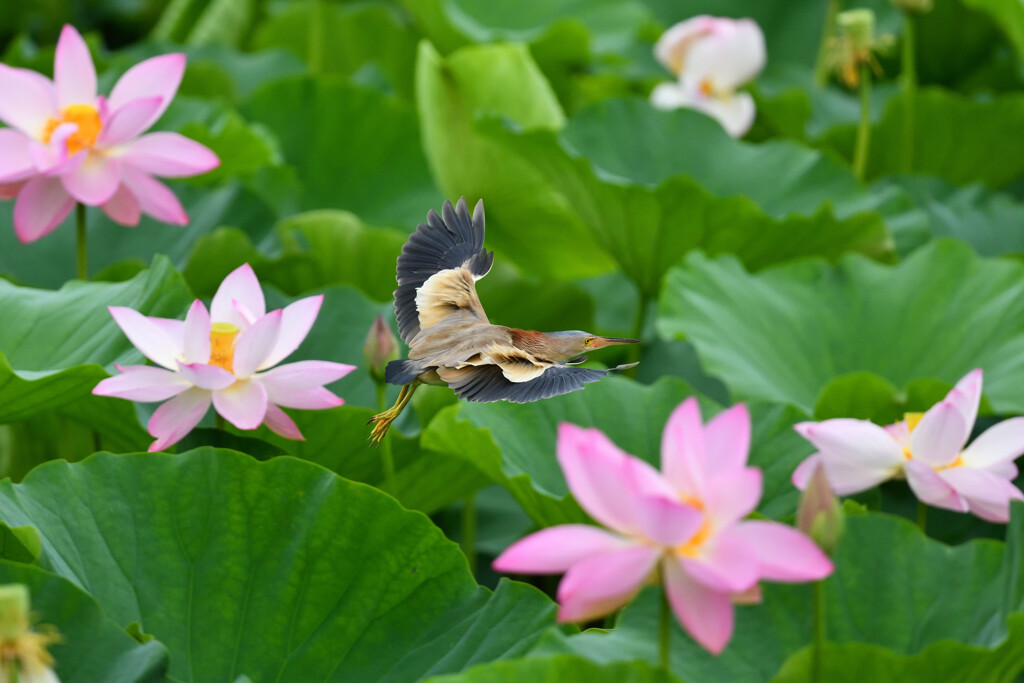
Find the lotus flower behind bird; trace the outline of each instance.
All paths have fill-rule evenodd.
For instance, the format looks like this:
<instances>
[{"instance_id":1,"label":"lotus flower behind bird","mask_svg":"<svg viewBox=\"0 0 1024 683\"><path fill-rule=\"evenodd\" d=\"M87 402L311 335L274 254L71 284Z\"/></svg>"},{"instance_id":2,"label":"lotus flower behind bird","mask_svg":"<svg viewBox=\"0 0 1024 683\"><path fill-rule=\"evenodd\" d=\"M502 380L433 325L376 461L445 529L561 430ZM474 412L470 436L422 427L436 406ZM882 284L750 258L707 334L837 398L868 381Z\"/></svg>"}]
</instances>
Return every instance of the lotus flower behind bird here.
<instances>
[{"instance_id":1,"label":"lotus flower behind bird","mask_svg":"<svg viewBox=\"0 0 1024 683\"><path fill-rule=\"evenodd\" d=\"M764 67L766 56L764 36L758 24L750 19L731 19L702 15L677 24L665 32L655 45L655 57L678 78L678 82L660 83L651 93L651 104L661 109L693 108L715 118L732 137L742 137L752 125L756 114L753 97L737 89L755 78Z\"/></svg>"},{"instance_id":2,"label":"lotus flower behind bird","mask_svg":"<svg viewBox=\"0 0 1024 683\"><path fill-rule=\"evenodd\" d=\"M799 488L805 488L815 467L821 463L834 491L841 496L863 491L892 478L906 478L914 494L925 504L961 512L970 512L989 521L1004 523L1009 522L1010 500L1024 500L1024 494L1011 483L1018 471L1014 460L1024 452L1024 417L1011 418L991 427L965 448L976 419L982 391L982 370L976 369L964 376L943 400L924 413L908 413L904 420L884 428L865 420L841 418L795 425L796 430L820 450L808 458L794 471L793 482Z\"/></svg>"},{"instance_id":3,"label":"lotus flower behind bird","mask_svg":"<svg viewBox=\"0 0 1024 683\"><path fill-rule=\"evenodd\" d=\"M662 471L622 451L600 431L564 423L559 426L557 456L569 487L579 504L607 530L581 523L546 528L515 543L493 562L496 571L527 574L566 573L558 588L559 621L586 621L612 612L629 602L650 578L661 575L673 612L693 638L712 653L720 653L732 636L735 603L760 600L759 581L803 582L820 579L832 573L832 563L808 537L791 527L771 521L741 521L756 507L762 492L762 472L746 465L750 439L750 419L745 407L738 404L703 425L696 400L690 398L673 412L662 435Z\"/></svg>"},{"instance_id":4,"label":"lotus flower behind bird","mask_svg":"<svg viewBox=\"0 0 1024 683\"><path fill-rule=\"evenodd\" d=\"M161 55L133 66L118 80L109 97L97 94L97 76L88 48L80 34L68 24L62 31L56 50L53 81L34 71L0 65L0 120L10 127L0 130L0 198L17 197L14 212L14 227L19 240L26 243L42 238L61 224L76 203L100 207L116 223L135 226L143 213L163 222L179 225L187 224L188 216L171 190L153 176L177 178L204 173L220 165L217 156L208 148L176 133L162 132L143 135L160 117L174 98L185 70L184 54Z\"/></svg>"},{"instance_id":5,"label":"lotus flower behind bird","mask_svg":"<svg viewBox=\"0 0 1024 683\"><path fill-rule=\"evenodd\" d=\"M322 303L323 295L300 299L285 308L266 313L263 292L248 263L232 272L222 283L214 297L209 312L199 299L193 303L184 321L144 316L130 308L110 307L110 311L118 325L137 348L158 366L117 366L122 373L99 382L92 393L144 402L166 401L154 413L149 423L149 433L157 439L150 447L151 451L163 450L180 440L200 422L212 403L218 413L238 429L251 430L263 424L282 437L303 440L297 425L281 408L320 409L341 405L344 401L323 386L351 373L355 366L325 361L302 361L273 368L297 348L311 329Z\"/></svg>"}]
</instances>

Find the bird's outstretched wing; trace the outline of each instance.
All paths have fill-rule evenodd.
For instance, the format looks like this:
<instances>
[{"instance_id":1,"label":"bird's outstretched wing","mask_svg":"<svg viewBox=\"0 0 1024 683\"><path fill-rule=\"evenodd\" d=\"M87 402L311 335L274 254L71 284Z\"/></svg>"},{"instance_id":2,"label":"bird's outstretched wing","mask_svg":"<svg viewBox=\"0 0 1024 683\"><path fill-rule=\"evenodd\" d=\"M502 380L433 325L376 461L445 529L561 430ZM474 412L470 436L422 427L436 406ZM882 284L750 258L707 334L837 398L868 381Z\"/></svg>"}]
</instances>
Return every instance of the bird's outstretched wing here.
<instances>
[{"instance_id":1,"label":"bird's outstretched wing","mask_svg":"<svg viewBox=\"0 0 1024 683\"><path fill-rule=\"evenodd\" d=\"M403 247L397 262L398 287L393 296L400 336L408 344L421 330L454 315L464 315L483 322L487 319L476 293L474 281L487 274L493 262L493 253L484 249L485 224L483 202L478 201L471 218L464 196L454 208L448 200L444 203L440 217L434 210L429 210L426 223L420 223Z\"/></svg>"},{"instance_id":2,"label":"bird's outstretched wing","mask_svg":"<svg viewBox=\"0 0 1024 683\"><path fill-rule=\"evenodd\" d=\"M501 366L495 365L467 366L455 370L439 368L438 373L461 399L477 402L490 402L504 400L514 403L526 403L583 389L585 383L597 381L610 372L627 369L637 364L631 363L607 369L595 369L556 364L546 368L540 376L525 382L513 382L506 378Z\"/></svg>"}]
</instances>

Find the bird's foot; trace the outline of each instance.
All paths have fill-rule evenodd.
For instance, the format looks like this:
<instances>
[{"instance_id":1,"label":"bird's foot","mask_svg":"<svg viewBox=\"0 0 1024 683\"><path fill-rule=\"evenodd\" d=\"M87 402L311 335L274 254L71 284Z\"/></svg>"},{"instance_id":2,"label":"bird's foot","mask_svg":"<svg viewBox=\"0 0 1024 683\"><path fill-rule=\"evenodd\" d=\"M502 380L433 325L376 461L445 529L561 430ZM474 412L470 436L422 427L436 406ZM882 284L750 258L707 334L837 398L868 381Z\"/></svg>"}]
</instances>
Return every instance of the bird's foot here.
<instances>
[{"instance_id":1,"label":"bird's foot","mask_svg":"<svg viewBox=\"0 0 1024 683\"><path fill-rule=\"evenodd\" d=\"M367 424L372 424L374 425L369 438L371 442L374 446L379 446L387 432L392 422L397 418L399 412L392 408L372 417Z\"/></svg>"}]
</instances>

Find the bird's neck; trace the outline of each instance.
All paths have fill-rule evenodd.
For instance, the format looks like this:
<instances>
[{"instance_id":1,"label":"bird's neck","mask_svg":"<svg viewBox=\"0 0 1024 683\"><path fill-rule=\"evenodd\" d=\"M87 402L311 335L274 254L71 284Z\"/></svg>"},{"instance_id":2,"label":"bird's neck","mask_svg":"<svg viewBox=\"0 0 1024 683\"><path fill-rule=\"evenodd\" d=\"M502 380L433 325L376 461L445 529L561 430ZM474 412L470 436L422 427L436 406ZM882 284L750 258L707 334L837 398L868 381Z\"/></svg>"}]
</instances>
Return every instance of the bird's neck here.
<instances>
[{"instance_id":1,"label":"bird's neck","mask_svg":"<svg viewBox=\"0 0 1024 683\"><path fill-rule=\"evenodd\" d=\"M531 330L525 330L514 328L509 328L514 346L527 352L539 359L551 361L560 361L568 359L560 354L556 344L551 336L545 333Z\"/></svg>"}]
</instances>

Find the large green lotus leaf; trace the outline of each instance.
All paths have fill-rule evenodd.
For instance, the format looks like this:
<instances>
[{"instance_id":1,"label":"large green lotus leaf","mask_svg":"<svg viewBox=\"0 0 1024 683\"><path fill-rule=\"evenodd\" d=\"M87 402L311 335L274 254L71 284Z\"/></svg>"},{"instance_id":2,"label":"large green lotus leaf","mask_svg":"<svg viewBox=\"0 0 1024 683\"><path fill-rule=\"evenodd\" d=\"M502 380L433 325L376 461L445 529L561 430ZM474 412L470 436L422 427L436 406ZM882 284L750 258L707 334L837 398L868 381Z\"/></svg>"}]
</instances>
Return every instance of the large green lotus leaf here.
<instances>
[{"instance_id":1,"label":"large green lotus leaf","mask_svg":"<svg viewBox=\"0 0 1024 683\"><path fill-rule=\"evenodd\" d=\"M424 147L434 175L445 195L453 199L465 195L472 205L479 197L485 200L488 222L488 244L515 261L526 272L563 278L592 275L610 270L613 264L564 195L520 153L476 130L477 118L484 113L503 117L528 130L556 130L564 124L564 115L551 88L522 44L475 45L458 50L445 60L428 42L420 45L417 67L416 92Z\"/></svg>"},{"instance_id":2,"label":"large green lotus leaf","mask_svg":"<svg viewBox=\"0 0 1024 683\"><path fill-rule=\"evenodd\" d=\"M991 16L1010 41L1017 53L1019 59L1024 59L1024 6L1016 0L961 0L964 5L981 11Z\"/></svg>"},{"instance_id":3,"label":"large green lotus leaf","mask_svg":"<svg viewBox=\"0 0 1024 683\"><path fill-rule=\"evenodd\" d=\"M347 405L329 410L311 411L292 411L292 415L304 436L306 441L294 441L282 438L264 429L259 433L260 437L276 445L283 451L296 457L316 463L348 479L370 484L388 492L408 508L431 514L462 498L472 494L491 481L463 459L421 450L417 439L406 438L394 427L387 438L389 443L375 448L369 440L371 427L366 423L377 410ZM395 479L389 483L384 475L383 448L390 448L395 466Z\"/></svg>"},{"instance_id":4,"label":"large green lotus leaf","mask_svg":"<svg viewBox=\"0 0 1024 683\"><path fill-rule=\"evenodd\" d=\"M414 680L425 676L459 671L466 666L521 654L554 623L554 604L533 587L505 581L494 594L474 583L460 550L421 514L404 510L393 499L366 485L349 482L317 466L287 457L260 462L237 452L204 448L181 454L96 455L79 464L50 463L38 468L21 484L0 483L0 518L10 526L35 525L44 541L39 564L87 589L113 621L126 626L133 622L165 644L171 654L171 677L181 681L233 680L243 674L255 681Z\"/></svg>"},{"instance_id":5,"label":"large green lotus leaf","mask_svg":"<svg viewBox=\"0 0 1024 683\"><path fill-rule=\"evenodd\" d=\"M968 243L982 256L1014 255L1024 253L1024 204L1009 194L991 191L978 184L958 188L941 179L932 177L900 176L879 182L895 184L907 192L925 214L930 233L937 237L955 237Z\"/></svg>"},{"instance_id":6,"label":"large green lotus leaf","mask_svg":"<svg viewBox=\"0 0 1024 683\"><path fill-rule=\"evenodd\" d=\"M528 404L466 403L444 409L430 424L421 439L423 447L466 459L497 483L504 485L540 526L584 520L582 511L568 495L568 488L556 459L557 424L566 421L582 426L599 428L624 450L659 466L661 435L669 414L693 391L682 381L667 377L649 386L628 379L612 376L590 385L582 391ZM788 480L795 466L812 451L790 427L804 416L790 407L756 404L751 406L753 427L751 464L761 467L766 475L760 512L772 517L786 516L796 510L797 493ZM706 418L717 411L711 402L704 402Z\"/></svg>"},{"instance_id":7,"label":"large green lotus leaf","mask_svg":"<svg viewBox=\"0 0 1024 683\"><path fill-rule=\"evenodd\" d=\"M356 6L336 5L313 1L290 4L261 24L254 35L253 44L260 49L280 47L302 58L314 74L335 74L350 76L369 63L375 63L387 77L391 87L405 100L411 100L413 92L413 78L417 39L392 9L382 4Z\"/></svg>"},{"instance_id":8,"label":"large green lotus leaf","mask_svg":"<svg viewBox=\"0 0 1024 683\"><path fill-rule=\"evenodd\" d=\"M570 150L589 159L601 173L654 187L673 175L683 175L693 178L713 194L719 196L744 195L753 200L770 216L780 219L792 214L812 215L828 202L838 216L843 217L873 208L876 201L843 164L819 152L788 141L776 141L755 145L733 139L712 118L691 110L660 111L641 99L602 101L570 118L560 137Z\"/></svg>"},{"instance_id":9,"label":"large green lotus leaf","mask_svg":"<svg viewBox=\"0 0 1024 683\"><path fill-rule=\"evenodd\" d=\"M544 177L549 187L568 201L576 218L591 230L648 299L657 296L663 274L688 251L701 248L712 253L737 253L746 265L756 268L806 255L823 255L834 258L851 249L879 255L890 247L883 219L875 210L874 201L839 164L817 153L786 142L755 146L733 141L709 118L689 111L658 112L641 100L606 101L572 119L560 138L548 131L516 133L492 119L481 126L491 139ZM717 148L713 153L682 140L701 140L700 144Z\"/></svg>"},{"instance_id":10,"label":"large green lotus leaf","mask_svg":"<svg viewBox=\"0 0 1024 683\"><path fill-rule=\"evenodd\" d=\"M953 548L923 536L915 526L900 518L879 514L850 515L846 531L835 557L836 572L824 585L827 640L842 644L829 653L842 653L844 665L855 671L878 671L881 663L895 667L885 676L825 678L830 681L1011 681L1024 665L1024 574L1021 570L1021 545L1024 539L1024 506L1016 506L1015 517L1007 532L1008 543L978 539ZM761 605L737 607L736 629L730 644L719 657L712 656L690 639L673 620L672 645L672 671L688 683L708 683L726 680L754 683L770 681L793 652L809 644L812 638L812 586L765 584ZM550 633L535 649L535 653L574 652L602 663L638 659L657 662L658 589L651 588L627 609L611 633L594 630L570 637ZM782 680L808 682L805 652L786 667L801 673ZM939 661L948 667L935 677ZM834 661L828 670L844 668ZM895 671L907 674L907 678L894 677Z\"/></svg>"},{"instance_id":11,"label":"large green lotus leaf","mask_svg":"<svg viewBox=\"0 0 1024 683\"><path fill-rule=\"evenodd\" d=\"M411 106L374 89L352 85L341 76L291 77L268 82L251 97L245 109L248 118L266 125L279 141L286 161L297 168L304 190L301 196L301 208L337 208L352 211L370 224L412 226L422 219L427 208L441 205L440 197L432 181L422 149L415 111Z\"/></svg>"},{"instance_id":12,"label":"large green lotus leaf","mask_svg":"<svg viewBox=\"0 0 1024 683\"><path fill-rule=\"evenodd\" d=\"M166 649L155 639L142 645L125 632L124 628L106 617L95 600L72 582L36 567L3 560L0 564L0 584L24 584L30 593L33 621L42 628L53 627L60 636L59 641L48 648L55 661L54 670L63 683L94 683L98 681L117 681L127 683L147 683L164 680L169 663Z\"/></svg>"},{"instance_id":13,"label":"large green lotus leaf","mask_svg":"<svg viewBox=\"0 0 1024 683\"><path fill-rule=\"evenodd\" d=\"M858 371L873 372L897 387L905 387L915 379L930 378L952 383L977 366L986 369L985 393L996 412L1024 412L1024 403L1019 388L1024 370L1024 266L1014 261L980 258L964 243L940 239L915 252L899 266L880 265L853 254L833 267L817 260L785 265L755 275L745 272L736 258L709 259L697 253L667 275L657 327L663 336L688 338L696 347L706 371L721 378L738 399L758 398L788 402L811 412L822 389L836 377Z\"/></svg>"},{"instance_id":14,"label":"large green lotus leaf","mask_svg":"<svg viewBox=\"0 0 1024 683\"><path fill-rule=\"evenodd\" d=\"M90 426L102 433L108 428L123 433L124 410L113 406L118 400L90 396L91 388L108 375L103 366L140 363L143 357L126 338L107 311L109 305L127 306L151 316L178 317L192 300L188 288L166 258L156 257L151 268L128 281L119 283L94 283L70 282L57 292L23 287L0 280L0 310L4 310L4 324L0 326L0 422L12 422L68 405L85 397L96 406L111 407L92 411L96 422Z\"/></svg>"},{"instance_id":15,"label":"large green lotus leaf","mask_svg":"<svg viewBox=\"0 0 1024 683\"><path fill-rule=\"evenodd\" d=\"M380 301L390 301L396 285L396 261L407 236L396 231L366 226L353 214L341 211L323 210L303 213L285 219L276 226L275 232L282 245L281 257L264 265L259 272L261 276L293 295L327 284L347 284L359 288L374 299Z\"/></svg>"},{"instance_id":16,"label":"large green lotus leaf","mask_svg":"<svg viewBox=\"0 0 1024 683\"><path fill-rule=\"evenodd\" d=\"M186 227L172 226L144 217L136 228L128 228L115 224L96 208L88 209L88 246L90 275L126 259L146 264L157 254L162 254L178 267L183 267L193 246L200 237L223 223L243 228L252 239L258 239L269 230L275 219L273 211L255 195L235 182L217 189L201 189L179 184L173 188L192 219ZM13 230L11 204L0 205L0 273L18 282L40 287L55 288L74 278L76 253L74 219L73 215L53 233L38 241L24 245L18 242Z\"/></svg>"},{"instance_id":17,"label":"large green lotus leaf","mask_svg":"<svg viewBox=\"0 0 1024 683\"><path fill-rule=\"evenodd\" d=\"M939 176L955 184L984 183L991 186L1003 186L1024 172L1024 94L1011 93L978 100L937 88L926 88L918 91L913 99L914 132L913 157L909 172ZM902 144L906 99L899 94L891 99L880 121L872 127L866 176L870 179L906 171L903 160ZM848 159L852 158L856 130L854 126L844 126L828 131L823 140L824 144L835 149Z\"/></svg>"},{"instance_id":18,"label":"large green lotus leaf","mask_svg":"<svg viewBox=\"0 0 1024 683\"><path fill-rule=\"evenodd\" d=\"M648 683L659 680L668 683L679 680L674 676L664 677L654 666L641 661L600 665L581 657L568 655L553 655L497 662L478 666L461 673L430 678L426 683L519 683L526 680L535 683Z\"/></svg>"}]
</instances>

